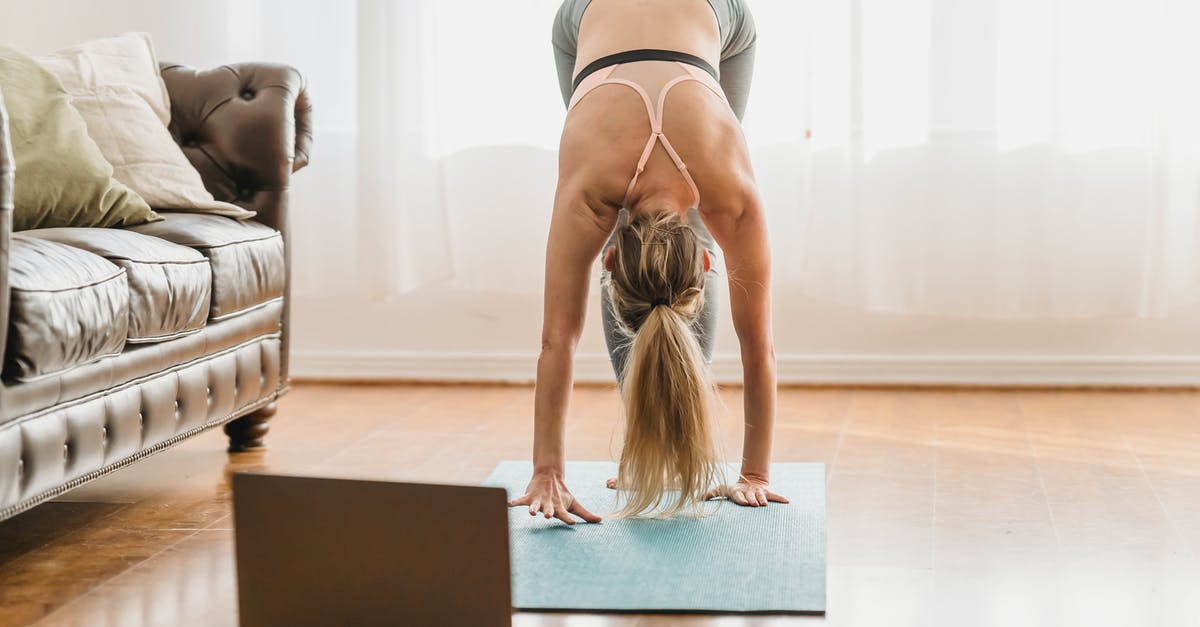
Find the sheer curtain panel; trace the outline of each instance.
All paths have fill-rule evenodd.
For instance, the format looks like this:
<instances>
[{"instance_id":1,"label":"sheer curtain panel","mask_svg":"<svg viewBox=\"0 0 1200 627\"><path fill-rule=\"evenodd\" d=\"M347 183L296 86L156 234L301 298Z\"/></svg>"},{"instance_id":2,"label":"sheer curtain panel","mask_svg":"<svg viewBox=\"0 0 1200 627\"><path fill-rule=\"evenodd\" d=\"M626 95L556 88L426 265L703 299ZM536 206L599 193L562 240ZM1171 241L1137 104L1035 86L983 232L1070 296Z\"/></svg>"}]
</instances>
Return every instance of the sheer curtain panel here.
<instances>
[{"instance_id":1,"label":"sheer curtain panel","mask_svg":"<svg viewBox=\"0 0 1200 627\"><path fill-rule=\"evenodd\" d=\"M866 311L982 319L1072 319L1116 315L1159 316L1198 297L1196 217L1200 195L1200 43L1190 31L1200 20L1200 3L1184 0L836 0L819 2L751 1L759 30L757 63L745 130L768 213L777 289ZM231 13L229 40L242 57L282 60L306 68L318 106L315 166L298 181L297 244L310 256L297 262L296 290L314 296L350 292L385 301L430 287L540 294L547 229L557 173L556 147L564 113L556 88L549 39L554 1L366 0L352 2L250 0Z\"/></svg>"}]
</instances>

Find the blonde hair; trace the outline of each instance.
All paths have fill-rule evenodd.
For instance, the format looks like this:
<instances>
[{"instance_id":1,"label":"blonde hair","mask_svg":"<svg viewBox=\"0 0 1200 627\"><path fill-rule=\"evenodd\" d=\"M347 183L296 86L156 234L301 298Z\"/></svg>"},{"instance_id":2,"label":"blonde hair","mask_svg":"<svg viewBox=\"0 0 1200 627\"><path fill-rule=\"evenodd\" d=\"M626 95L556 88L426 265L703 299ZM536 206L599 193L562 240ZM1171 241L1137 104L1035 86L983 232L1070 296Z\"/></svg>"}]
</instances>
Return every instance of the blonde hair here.
<instances>
[{"instance_id":1,"label":"blonde hair","mask_svg":"<svg viewBox=\"0 0 1200 627\"><path fill-rule=\"evenodd\" d=\"M672 211L653 211L634 215L627 225L619 227L615 240L615 252L607 287L619 328L632 339L622 375L621 390L625 420L624 442L619 465L618 488L627 500L615 514L619 517L639 516L650 509L658 517L672 516L682 512L701 513L705 493L719 479L720 459L713 433L717 400L715 386L710 380L701 347L692 327L703 308L705 272L704 250L691 227ZM667 495L668 490L677 492L673 499Z\"/></svg>"}]
</instances>

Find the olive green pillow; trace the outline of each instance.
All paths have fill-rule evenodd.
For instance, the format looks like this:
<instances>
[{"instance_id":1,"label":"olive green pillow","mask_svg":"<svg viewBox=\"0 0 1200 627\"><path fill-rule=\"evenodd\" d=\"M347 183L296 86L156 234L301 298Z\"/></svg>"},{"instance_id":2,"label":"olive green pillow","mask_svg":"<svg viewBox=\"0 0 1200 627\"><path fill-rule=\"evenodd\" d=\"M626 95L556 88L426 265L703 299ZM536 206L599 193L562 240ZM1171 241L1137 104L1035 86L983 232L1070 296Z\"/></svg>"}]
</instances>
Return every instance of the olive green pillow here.
<instances>
[{"instance_id":1,"label":"olive green pillow","mask_svg":"<svg viewBox=\"0 0 1200 627\"><path fill-rule=\"evenodd\" d=\"M0 86L9 114L10 134L15 163L13 230L53 227L128 226L161 219L140 196L113 178L113 167L106 161L96 143L89 137L84 120L72 106L68 95L59 80L30 57L9 47L0 46Z\"/></svg>"}]
</instances>

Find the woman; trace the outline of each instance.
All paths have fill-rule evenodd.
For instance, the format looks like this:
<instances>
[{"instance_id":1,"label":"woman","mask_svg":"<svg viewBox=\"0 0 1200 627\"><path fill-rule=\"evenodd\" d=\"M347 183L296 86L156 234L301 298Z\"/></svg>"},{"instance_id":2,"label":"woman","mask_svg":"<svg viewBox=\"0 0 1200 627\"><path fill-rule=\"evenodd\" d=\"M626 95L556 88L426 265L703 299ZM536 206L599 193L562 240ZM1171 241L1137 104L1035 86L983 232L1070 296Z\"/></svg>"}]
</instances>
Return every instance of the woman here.
<instances>
[{"instance_id":1,"label":"woman","mask_svg":"<svg viewBox=\"0 0 1200 627\"><path fill-rule=\"evenodd\" d=\"M617 478L609 481L627 500L618 515L634 515L649 511L670 516L722 495L745 507L788 501L770 490L768 473L776 393L776 378L770 316L768 237L741 125L752 74L755 37L753 19L741 0L565 0L556 17L552 38L563 99L568 108L560 148L560 172L547 246L544 317L535 396L534 472L525 494L509 503L573 525L572 513L590 523L601 520L570 494L564 477L564 421L572 384L574 352L584 323L591 266L603 252L601 307L607 344L623 397L626 433ZM713 432L715 389L709 378L718 300L715 262L718 245L724 256L732 313L744 369L745 439L741 475L735 484L717 486L720 462Z\"/></svg>"}]
</instances>

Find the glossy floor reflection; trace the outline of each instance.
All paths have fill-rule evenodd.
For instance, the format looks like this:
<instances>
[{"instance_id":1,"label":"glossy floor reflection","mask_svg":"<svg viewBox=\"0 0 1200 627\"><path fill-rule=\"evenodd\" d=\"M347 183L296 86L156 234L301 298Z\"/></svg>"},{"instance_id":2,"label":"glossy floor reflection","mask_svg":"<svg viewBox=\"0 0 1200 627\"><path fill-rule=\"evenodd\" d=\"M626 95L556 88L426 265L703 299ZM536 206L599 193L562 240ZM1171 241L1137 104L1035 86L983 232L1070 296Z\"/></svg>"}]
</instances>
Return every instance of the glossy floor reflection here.
<instances>
[{"instance_id":1,"label":"glossy floor reflection","mask_svg":"<svg viewBox=\"0 0 1200 627\"><path fill-rule=\"evenodd\" d=\"M780 391L776 452L779 461L822 461L828 465L829 610L826 617L516 614L514 624L522 626L808 625L1084 626L1103 625L1197 626L1200 614L1200 392L787 389ZM267 469L377 478L476 483L500 460L526 458L531 447L532 387L484 386L304 384L283 400L264 452L228 455L219 432L207 433L0 524L0 625L164 626L236 624L236 594L229 501L229 474L240 469ZM577 387L568 426L568 453L574 459L609 459L615 451L616 390L610 388ZM721 428L728 452L740 450L741 389L723 390L726 412Z\"/></svg>"}]
</instances>

